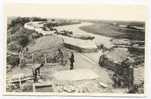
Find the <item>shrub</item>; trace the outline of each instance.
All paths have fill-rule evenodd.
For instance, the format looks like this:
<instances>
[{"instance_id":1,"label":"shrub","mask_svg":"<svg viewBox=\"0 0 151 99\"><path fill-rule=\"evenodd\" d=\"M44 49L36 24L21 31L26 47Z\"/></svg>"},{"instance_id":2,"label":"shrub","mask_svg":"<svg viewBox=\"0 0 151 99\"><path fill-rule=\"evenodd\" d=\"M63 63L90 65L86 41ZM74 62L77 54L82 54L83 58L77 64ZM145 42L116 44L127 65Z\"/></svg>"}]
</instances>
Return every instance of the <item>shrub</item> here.
<instances>
[{"instance_id":1,"label":"shrub","mask_svg":"<svg viewBox=\"0 0 151 99\"><path fill-rule=\"evenodd\" d=\"M19 57L15 55L9 55L11 56L7 56L7 64L14 66L13 67L19 64Z\"/></svg>"},{"instance_id":2,"label":"shrub","mask_svg":"<svg viewBox=\"0 0 151 99\"><path fill-rule=\"evenodd\" d=\"M21 36L20 37L18 41L19 45L22 45L20 46L24 47L29 43L29 39L28 36L23 35Z\"/></svg>"},{"instance_id":3,"label":"shrub","mask_svg":"<svg viewBox=\"0 0 151 99\"><path fill-rule=\"evenodd\" d=\"M8 50L17 52L21 47L21 46L16 43L18 42L10 42L8 45Z\"/></svg>"}]
</instances>

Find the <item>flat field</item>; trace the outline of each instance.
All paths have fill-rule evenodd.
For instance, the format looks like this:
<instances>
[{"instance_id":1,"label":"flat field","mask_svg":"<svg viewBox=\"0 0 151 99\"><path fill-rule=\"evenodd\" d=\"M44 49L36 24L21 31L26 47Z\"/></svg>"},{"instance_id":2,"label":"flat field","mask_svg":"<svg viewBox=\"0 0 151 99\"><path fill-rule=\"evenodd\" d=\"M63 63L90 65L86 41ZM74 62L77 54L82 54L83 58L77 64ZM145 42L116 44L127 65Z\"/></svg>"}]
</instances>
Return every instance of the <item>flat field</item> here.
<instances>
[{"instance_id":1,"label":"flat field","mask_svg":"<svg viewBox=\"0 0 151 99\"><path fill-rule=\"evenodd\" d=\"M111 24L115 22L94 22L94 24L86 26L83 26L79 28L87 32L94 33L100 35L102 35L115 38L123 38L133 40L144 40L145 38L145 33L144 31L140 31L135 29L125 28L120 28L119 26ZM125 22L126 23L122 22L123 23L119 22L119 24L117 21L117 24L124 25L130 25L143 27L145 26L144 23L129 23L129 24Z\"/></svg>"}]
</instances>

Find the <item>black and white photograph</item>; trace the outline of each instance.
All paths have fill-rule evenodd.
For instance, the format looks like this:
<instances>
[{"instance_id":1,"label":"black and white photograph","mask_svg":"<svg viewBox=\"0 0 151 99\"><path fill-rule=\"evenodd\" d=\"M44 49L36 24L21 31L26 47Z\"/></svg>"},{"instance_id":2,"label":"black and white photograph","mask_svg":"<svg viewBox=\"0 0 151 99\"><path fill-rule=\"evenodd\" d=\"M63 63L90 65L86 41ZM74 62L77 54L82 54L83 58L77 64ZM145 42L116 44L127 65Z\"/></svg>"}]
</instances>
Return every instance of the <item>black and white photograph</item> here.
<instances>
[{"instance_id":1,"label":"black and white photograph","mask_svg":"<svg viewBox=\"0 0 151 99\"><path fill-rule=\"evenodd\" d=\"M88 94L105 94L103 93L112 94L144 94L144 87L145 51L145 21L118 21L110 20L88 19L72 19L64 18L42 17L37 16L31 17L9 16L7 19L7 43L6 66L6 92L10 92L22 93L26 92L35 93L37 92L63 94L81 94L79 95Z\"/></svg>"}]
</instances>

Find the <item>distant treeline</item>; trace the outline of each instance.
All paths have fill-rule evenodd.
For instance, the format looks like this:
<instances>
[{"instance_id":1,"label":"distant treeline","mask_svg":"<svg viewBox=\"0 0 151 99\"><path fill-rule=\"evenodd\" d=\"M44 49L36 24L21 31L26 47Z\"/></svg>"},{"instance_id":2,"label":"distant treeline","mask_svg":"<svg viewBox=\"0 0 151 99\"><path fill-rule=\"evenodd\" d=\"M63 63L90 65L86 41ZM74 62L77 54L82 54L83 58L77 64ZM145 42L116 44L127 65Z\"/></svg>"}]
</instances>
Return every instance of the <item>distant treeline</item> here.
<instances>
[{"instance_id":1,"label":"distant treeline","mask_svg":"<svg viewBox=\"0 0 151 99\"><path fill-rule=\"evenodd\" d=\"M8 16L8 22L9 20L8 24L8 28L9 28L16 25L17 24L23 25L28 22L31 21L47 21L47 19L46 18L34 17L19 17L9 18Z\"/></svg>"},{"instance_id":2,"label":"distant treeline","mask_svg":"<svg viewBox=\"0 0 151 99\"><path fill-rule=\"evenodd\" d=\"M116 20L118 21L108 20L80 20L83 21L88 22L99 23L103 23L112 24L113 23L127 25L136 26L145 27L145 22L143 21L120 21Z\"/></svg>"}]
</instances>

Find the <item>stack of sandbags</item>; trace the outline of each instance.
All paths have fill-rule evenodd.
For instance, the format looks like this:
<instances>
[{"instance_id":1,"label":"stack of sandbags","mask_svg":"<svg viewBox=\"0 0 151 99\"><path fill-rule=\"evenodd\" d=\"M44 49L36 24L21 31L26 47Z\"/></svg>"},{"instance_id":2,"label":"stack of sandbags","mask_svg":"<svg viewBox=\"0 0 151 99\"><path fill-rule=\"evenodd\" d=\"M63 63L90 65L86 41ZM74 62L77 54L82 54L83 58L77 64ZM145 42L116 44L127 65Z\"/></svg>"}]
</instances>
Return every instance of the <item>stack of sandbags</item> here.
<instances>
[{"instance_id":1,"label":"stack of sandbags","mask_svg":"<svg viewBox=\"0 0 151 99\"><path fill-rule=\"evenodd\" d=\"M122 61L124 61L129 55L128 49L124 48L115 48L113 49L112 49L104 54L105 55L100 56L100 61L99 62L100 66L102 66L108 69L115 71L118 69Z\"/></svg>"}]
</instances>

